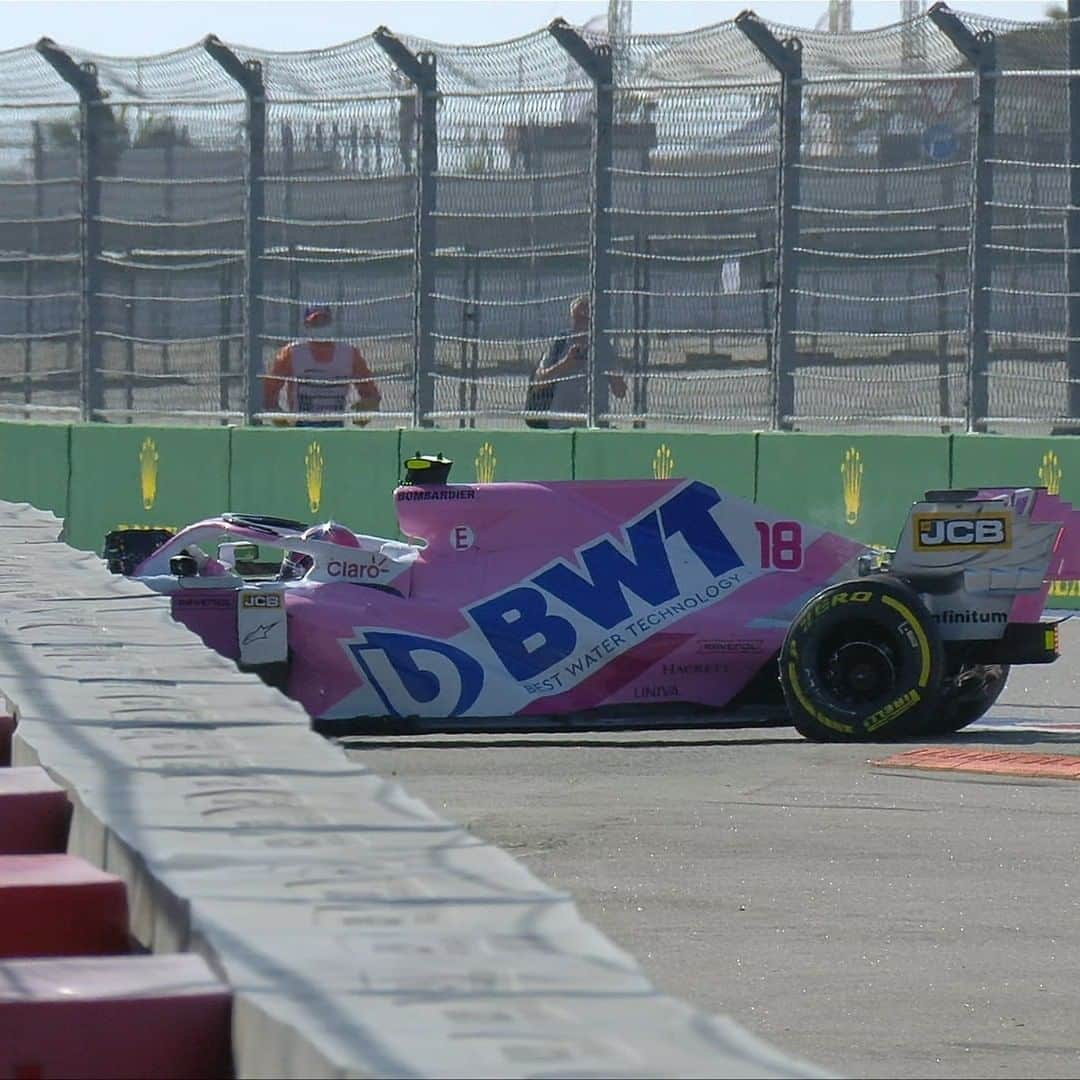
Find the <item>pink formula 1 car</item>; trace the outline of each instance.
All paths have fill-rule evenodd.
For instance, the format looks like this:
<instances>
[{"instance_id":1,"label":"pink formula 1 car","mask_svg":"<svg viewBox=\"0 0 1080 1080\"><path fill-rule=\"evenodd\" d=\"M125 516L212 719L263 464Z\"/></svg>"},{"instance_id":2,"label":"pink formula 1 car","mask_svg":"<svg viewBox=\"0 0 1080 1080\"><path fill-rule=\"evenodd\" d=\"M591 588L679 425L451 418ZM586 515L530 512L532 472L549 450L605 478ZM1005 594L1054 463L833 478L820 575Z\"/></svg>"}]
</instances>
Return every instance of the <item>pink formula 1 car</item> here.
<instances>
[{"instance_id":1,"label":"pink formula 1 car","mask_svg":"<svg viewBox=\"0 0 1080 1080\"><path fill-rule=\"evenodd\" d=\"M1040 488L930 492L912 507L895 551L880 552L689 480L448 484L449 461L421 456L406 462L406 481L393 493L404 542L267 517L227 513L168 535L120 530L105 545L110 565L171 596L174 615L217 651L266 676L305 707L321 731L504 729L761 723L783 718L807 737L822 740L888 739L958 730L984 713L1002 689L1010 664L1052 662L1057 656L1057 631L1041 617L1050 579L1080 576L1075 511ZM266 547L286 552L270 571L249 561Z\"/></svg>"}]
</instances>

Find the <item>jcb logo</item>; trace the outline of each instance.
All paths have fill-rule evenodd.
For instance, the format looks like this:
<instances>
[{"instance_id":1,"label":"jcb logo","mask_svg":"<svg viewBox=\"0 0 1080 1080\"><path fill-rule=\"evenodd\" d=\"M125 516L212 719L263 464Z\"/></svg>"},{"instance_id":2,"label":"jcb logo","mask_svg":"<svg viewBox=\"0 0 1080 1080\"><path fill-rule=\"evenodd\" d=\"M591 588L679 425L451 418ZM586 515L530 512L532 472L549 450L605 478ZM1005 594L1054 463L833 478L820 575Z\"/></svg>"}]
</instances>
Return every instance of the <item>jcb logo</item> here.
<instances>
[{"instance_id":1,"label":"jcb logo","mask_svg":"<svg viewBox=\"0 0 1080 1080\"><path fill-rule=\"evenodd\" d=\"M244 593L241 600L242 607L247 608L276 609L281 607L282 602L282 598L280 594L270 593Z\"/></svg>"},{"instance_id":2,"label":"jcb logo","mask_svg":"<svg viewBox=\"0 0 1080 1080\"><path fill-rule=\"evenodd\" d=\"M919 551L931 551L946 548L982 548L1005 547L1010 544L1009 518L1004 515L983 515L967 517L928 514L915 516L915 548Z\"/></svg>"}]
</instances>

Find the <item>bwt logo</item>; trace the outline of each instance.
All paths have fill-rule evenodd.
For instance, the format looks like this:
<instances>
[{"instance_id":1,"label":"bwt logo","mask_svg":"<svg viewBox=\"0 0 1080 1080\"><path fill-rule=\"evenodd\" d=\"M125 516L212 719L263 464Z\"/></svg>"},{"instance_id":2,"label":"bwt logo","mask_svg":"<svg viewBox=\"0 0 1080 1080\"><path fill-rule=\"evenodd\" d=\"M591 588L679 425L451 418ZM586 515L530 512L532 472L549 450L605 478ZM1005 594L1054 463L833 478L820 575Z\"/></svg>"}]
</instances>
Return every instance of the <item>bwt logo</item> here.
<instances>
[{"instance_id":1,"label":"bwt logo","mask_svg":"<svg viewBox=\"0 0 1080 1080\"><path fill-rule=\"evenodd\" d=\"M243 593L241 600L241 606L244 608L277 609L282 606L282 598L280 594L268 593Z\"/></svg>"},{"instance_id":2,"label":"bwt logo","mask_svg":"<svg viewBox=\"0 0 1080 1080\"><path fill-rule=\"evenodd\" d=\"M915 515L915 546L918 551L939 550L945 548L982 548L1007 547L1010 542L1009 518L1004 514L971 516L937 515Z\"/></svg>"},{"instance_id":3,"label":"bwt logo","mask_svg":"<svg viewBox=\"0 0 1080 1080\"><path fill-rule=\"evenodd\" d=\"M688 484L625 528L625 543L606 536L576 551L576 566L561 558L521 583L471 606L465 612L483 639L470 630L464 637L474 639L470 652L446 642L407 633L367 630L347 648L392 716L463 716L475 705L493 668L488 649L514 681L524 683L572 657L582 638L587 645L635 616L629 597L639 598L639 607L664 605L689 588L712 588L721 596L716 580L745 564L711 514L721 497L703 483ZM681 540L672 556L668 543L677 537ZM550 607L561 602L561 614Z\"/></svg>"},{"instance_id":4,"label":"bwt logo","mask_svg":"<svg viewBox=\"0 0 1080 1080\"><path fill-rule=\"evenodd\" d=\"M549 611L549 599L560 601L583 618L583 622L609 632L633 616L627 592L654 608L675 599L681 591L668 548L668 541L679 535L711 581L743 565L742 560L710 512L722 500L710 486L694 481L625 529L629 553L607 536L578 551L583 573L563 559L532 577L527 584L515 586L465 611L511 676L520 683L530 680L572 656L579 642L579 631L569 619ZM586 634L592 627L583 624L580 628Z\"/></svg>"},{"instance_id":5,"label":"bwt logo","mask_svg":"<svg viewBox=\"0 0 1080 1080\"><path fill-rule=\"evenodd\" d=\"M484 670L479 662L457 647L441 641L404 633L367 631L349 649L391 716L405 717L417 715L434 716L457 716L466 712L476 701L484 684Z\"/></svg>"}]
</instances>

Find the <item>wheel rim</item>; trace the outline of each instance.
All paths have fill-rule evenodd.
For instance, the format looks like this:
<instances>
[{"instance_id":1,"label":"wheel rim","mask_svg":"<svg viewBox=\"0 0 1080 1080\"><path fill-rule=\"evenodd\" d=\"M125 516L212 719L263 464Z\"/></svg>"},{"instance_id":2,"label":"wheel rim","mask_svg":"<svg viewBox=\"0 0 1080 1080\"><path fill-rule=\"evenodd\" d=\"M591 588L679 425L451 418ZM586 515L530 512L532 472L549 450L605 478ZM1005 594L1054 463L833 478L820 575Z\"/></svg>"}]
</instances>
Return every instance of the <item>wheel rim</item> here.
<instances>
[{"instance_id":1,"label":"wheel rim","mask_svg":"<svg viewBox=\"0 0 1080 1080\"><path fill-rule=\"evenodd\" d=\"M848 705L864 705L882 697L896 684L897 672L894 654L885 642L869 639L844 641L828 652L823 671L825 686L834 697Z\"/></svg>"}]
</instances>

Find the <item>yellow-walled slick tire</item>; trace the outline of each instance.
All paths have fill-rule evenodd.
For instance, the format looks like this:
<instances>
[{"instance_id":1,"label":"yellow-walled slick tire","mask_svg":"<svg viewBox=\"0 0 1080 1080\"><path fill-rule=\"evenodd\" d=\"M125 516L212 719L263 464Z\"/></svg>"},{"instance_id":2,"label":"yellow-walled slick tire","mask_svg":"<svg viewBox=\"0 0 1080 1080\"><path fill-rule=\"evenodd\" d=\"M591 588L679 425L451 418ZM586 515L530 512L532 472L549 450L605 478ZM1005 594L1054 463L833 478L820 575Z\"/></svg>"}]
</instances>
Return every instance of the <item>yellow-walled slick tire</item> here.
<instances>
[{"instance_id":1,"label":"yellow-walled slick tire","mask_svg":"<svg viewBox=\"0 0 1080 1080\"><path fill-rule=\"evenodd\" d=\"M882 575L846 581L825 589L809 600L791 624L780 653L780 676L786 704L794 726L803 736L816 741L886 741L908 737L925 729L926 721L939 707L945 656L936 626L917 594L900 581Z\"/></svg>"}]
</instances>

